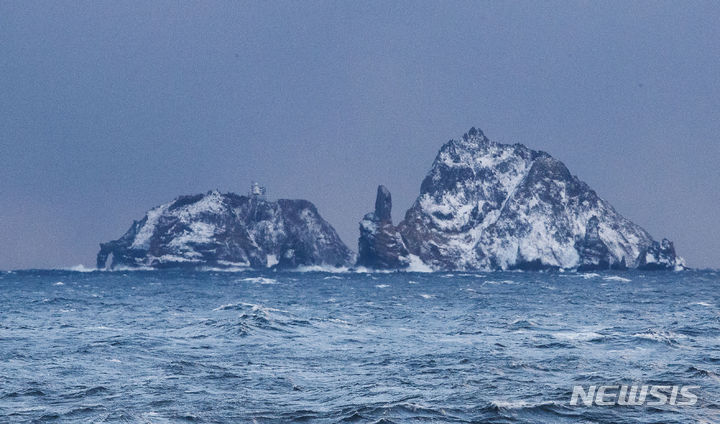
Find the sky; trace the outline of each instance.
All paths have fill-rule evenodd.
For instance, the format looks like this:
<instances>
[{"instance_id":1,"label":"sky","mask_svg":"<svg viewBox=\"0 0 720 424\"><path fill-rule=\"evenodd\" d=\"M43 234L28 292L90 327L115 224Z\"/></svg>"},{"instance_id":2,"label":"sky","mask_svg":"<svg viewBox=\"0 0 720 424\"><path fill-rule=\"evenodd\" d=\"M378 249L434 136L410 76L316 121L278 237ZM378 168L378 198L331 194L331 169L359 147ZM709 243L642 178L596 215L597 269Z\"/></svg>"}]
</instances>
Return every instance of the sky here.
<instances>
[{"instance_id":1,"label":"sky","mask_svg":"<svg viewBox=\"0 0 720 424\"><path fill-rule=\"evenodd\" d=\"M691 267L720 267L720 3L708 1L501 2L305 1L240 2L4 1L0 3L0 269L93 266L99 243L118 238L150 208L182 195L217 190L245 194L252 179L267 185L270 197L310 199L351 248L357 250L358 221L373 208L377 184L386 184L393 196L393 218L397 221L412 204L441 144L476 126L494 141L524 144L557 157L624 215L649 231L657 239L668 237Z\"/></svg>"}]
</instances>

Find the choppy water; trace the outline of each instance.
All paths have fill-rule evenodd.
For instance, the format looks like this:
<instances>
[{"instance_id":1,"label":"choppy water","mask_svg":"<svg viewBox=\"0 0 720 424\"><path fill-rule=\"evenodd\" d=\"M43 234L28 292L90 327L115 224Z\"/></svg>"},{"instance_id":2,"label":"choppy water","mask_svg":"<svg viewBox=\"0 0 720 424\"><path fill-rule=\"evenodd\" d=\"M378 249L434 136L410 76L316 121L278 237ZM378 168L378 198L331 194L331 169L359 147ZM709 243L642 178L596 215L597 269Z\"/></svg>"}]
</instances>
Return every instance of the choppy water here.
<instances>
[{"instance_id":1,"label":"choppy water","mask_svg":"<svg viewBox=\"0 0 720 424\"><path fill-rule=\"evenodd\" d=\"M0 422L366 422L621 423L720 422L720 277L714 272L590 274L556 273L402 274L106 272L31 271L0 274ZM585 407L569 405L573 385L632 384L700 385L696 406Z\"/></svg>"}]
</instances>

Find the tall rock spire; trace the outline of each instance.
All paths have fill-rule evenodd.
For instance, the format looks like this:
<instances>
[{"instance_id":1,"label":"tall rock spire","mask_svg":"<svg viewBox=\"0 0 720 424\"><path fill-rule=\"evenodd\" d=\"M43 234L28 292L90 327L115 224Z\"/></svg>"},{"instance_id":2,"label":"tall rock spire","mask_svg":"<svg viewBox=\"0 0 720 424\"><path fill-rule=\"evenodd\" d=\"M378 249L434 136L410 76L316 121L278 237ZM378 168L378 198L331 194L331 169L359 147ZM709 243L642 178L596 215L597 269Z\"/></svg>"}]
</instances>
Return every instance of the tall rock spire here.
<instances>
[{"instance_id":1,"label":"tall rock spire","mask_svg":"<svg viewBox=\"0 0 720 424\"><path fill-rule=\"evenodd\" d=\"M381 184L377 189L377 193L374 212L366 214L360 224L360 235L358 243L358 254L357 265L378 269L397 269L406 268L409 264L409 254L400 234L392 223L391 212L392 204L390 191Z\"/></svg>"},{"instance_id":2,"label":"tall rock spire","mask_svg":"<svg viewBox=\"0 0 720 424\"><path fill-rule=\"evenodd\" d=\"M392 201L390 191L383 185L378 186L376 199L375 206L375 210L374 214L376 219L381 222L388 222L392 223L391 213L392 205Z\"/></svg>"}]
</instances>

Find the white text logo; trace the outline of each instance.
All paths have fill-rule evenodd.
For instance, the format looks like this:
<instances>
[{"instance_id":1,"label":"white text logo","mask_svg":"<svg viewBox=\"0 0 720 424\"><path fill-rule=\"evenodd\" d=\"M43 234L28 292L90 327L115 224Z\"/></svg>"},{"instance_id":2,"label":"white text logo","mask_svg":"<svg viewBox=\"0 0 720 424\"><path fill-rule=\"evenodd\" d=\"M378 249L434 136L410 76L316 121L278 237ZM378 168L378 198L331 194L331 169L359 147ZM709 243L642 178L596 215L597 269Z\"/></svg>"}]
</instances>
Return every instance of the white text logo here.
<instances>
[{"instance_id":1,"label":"white text logo","mask_svg":"<svg viewBox=\"0 0 720 424\"><path fill-rule=\"evenodd\" d=\"M634 385L591 385L586 389L582 386L574 386L570 404L575 406L581 403L587 406L616 406L637 406L641 405L654 406L666 405L681 406L691 406L695 404L698 398L691 390L699 389L699 386L686 386L644 385L640 386Z\"/></svg>"}]
</instances>

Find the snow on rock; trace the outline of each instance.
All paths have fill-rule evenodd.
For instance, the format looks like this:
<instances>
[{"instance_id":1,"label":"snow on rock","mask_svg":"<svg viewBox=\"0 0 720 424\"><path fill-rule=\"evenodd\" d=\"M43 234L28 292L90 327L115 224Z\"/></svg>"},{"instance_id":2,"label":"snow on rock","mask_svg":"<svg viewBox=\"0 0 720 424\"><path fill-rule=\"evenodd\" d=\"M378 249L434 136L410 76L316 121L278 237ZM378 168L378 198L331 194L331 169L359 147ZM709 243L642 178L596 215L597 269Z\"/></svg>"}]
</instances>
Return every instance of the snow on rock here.
<instances>
[{"instance_id":1,"label":"snow on rock","mask_svg":"<svg viewBox=\"0 0 720 424\"><path fill-rule=\"evenodd\" d=\"M172 267L203 267L222 268L239 266L256 268L275 267L288 268L302 266L328 266L339 267L349 265L353 258L352 252L344 245L335 231L318 213L314 205L308 201L282 199L275 202L228 193L222 194L216 190L204 194L181 196L171 202L151 209L142 220L134 222L128 231L120 239L101 244L101 249L97 257L97 268Z\"/></svg>"},{"instance_id":2,"label":"snow on rock","mask_svg":"<svg viewBox=\"0 0 720 424\"><path fill-rule=\"evenodd\" d=\"M363 242L372 241L374 251L390 252L390 257L383 258L383 269L393 262L393 256L409 258L405 251L433 269L580 269L584 270L637 268L648 269L680 269L685 267L669 241L657 242L643 229L625 218L586 184L570 173L563 163L544 152L532 150L520 144L510 145L492 142L479 130L473 128L459 140L451 140L443 145L421 187L420 195L397 227L386 227L370 213L361 223L361 259ZM384 241L391 243L391 249L377 244ZM397 267L407 268L408 260ZM362 265L373 266L370 260Z\"/></svg>"}]
</instances>

